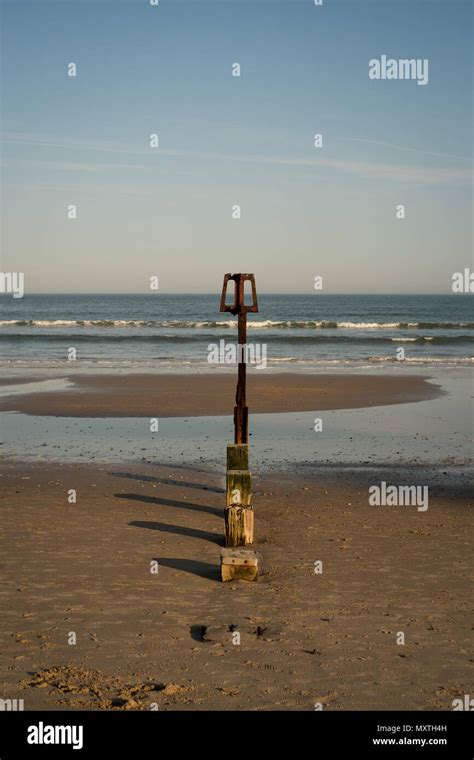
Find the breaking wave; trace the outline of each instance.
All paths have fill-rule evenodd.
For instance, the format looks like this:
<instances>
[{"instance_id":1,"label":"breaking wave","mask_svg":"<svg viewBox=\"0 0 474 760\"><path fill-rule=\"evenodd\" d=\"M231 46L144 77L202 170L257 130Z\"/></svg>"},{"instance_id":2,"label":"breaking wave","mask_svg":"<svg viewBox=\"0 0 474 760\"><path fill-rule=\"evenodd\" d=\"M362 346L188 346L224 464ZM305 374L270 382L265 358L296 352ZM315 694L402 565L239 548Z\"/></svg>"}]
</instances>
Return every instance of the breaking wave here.
<instances>
[{"instance_id":1,"label":"breaking wave","mask_svg":"<svg viewBox=\"0 0 474 760\"><path fill-rule=\"evenodd\" d=\"M235 329L237 320L222 320L200 321L189 320L185 321L171 320L68 320L59 319L55 320L0 320L0 327L81 328L150 328L173 329L223 329L230 328ZM318 321L308 320L301 321L297 320L281 321L269 320L253 320L249 319L247 326L250 329L306 329L310 330L327 329L362 330L419 329L423 330L450 329L474 329L474 323L470 322L359 322L343 321L339 322L327 320Z\"/></svg>"}]
</instances>

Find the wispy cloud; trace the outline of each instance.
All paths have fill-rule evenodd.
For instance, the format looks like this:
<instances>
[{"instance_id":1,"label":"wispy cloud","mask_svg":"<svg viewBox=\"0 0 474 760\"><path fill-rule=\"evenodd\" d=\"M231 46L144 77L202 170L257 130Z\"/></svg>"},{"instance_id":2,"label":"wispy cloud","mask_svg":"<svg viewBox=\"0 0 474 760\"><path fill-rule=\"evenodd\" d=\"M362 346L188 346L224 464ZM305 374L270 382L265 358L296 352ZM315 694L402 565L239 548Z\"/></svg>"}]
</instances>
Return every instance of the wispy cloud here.
<instances>
[{"instance_id":1,"label":"wispy cloud","mask_svg":"<svg viewBox=\"0 0 474 760\"><path fill-rule=\"evenodd\" d=\"M448 153L431 151L419 148L415 148L408 146L404 146L388 142L364 138L349 137L345 138L339 138L343 141L360 143L379 146L403 152L409 152L424 155L428 155L436 157L447 158L464 161L467 162L473 160L469 157L456 155Z\"/></svg>"},{"instance_id":2,"label":"wispy cloud","mask_svg":"<svg viewBox=\"0 0 474 760\"><path fill-rule=\"evenodd\" d=\"M75 151L93 151L101 153L125 154L148 160L153 152L153 159L161 157L244 163L302 168L315 171L326 170L355 175L366 178L408 183L433 184L459 182L472 182L473 174L471 168L457 167L441 167L364 161L360 160L287 156L242 155L236 154L159 149L154 151L147 147L139 148L119 144L76 141L53 137L18 134L6 134L3 138L5 143L45 147ZM116 168L143 171L149 171L155 167L155 163L120 163L99 161L74 162L52 159L12 159L8 163L16 162L24 166L42 166L65 171L104 171ZM378 144L401 150L418 153L422 151L377 141L364 140L360 138L346 138L352 141ZM431 154L447 157L447 154Z\"/></svg>"}]
</instances>

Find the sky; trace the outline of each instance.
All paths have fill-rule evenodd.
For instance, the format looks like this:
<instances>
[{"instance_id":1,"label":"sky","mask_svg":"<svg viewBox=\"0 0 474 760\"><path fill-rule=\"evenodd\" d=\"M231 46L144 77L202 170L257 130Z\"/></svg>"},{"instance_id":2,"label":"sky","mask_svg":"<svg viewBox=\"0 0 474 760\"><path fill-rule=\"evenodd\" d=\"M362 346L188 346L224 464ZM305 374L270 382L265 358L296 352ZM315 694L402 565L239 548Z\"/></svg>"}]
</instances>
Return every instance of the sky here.
<instances>
[{"instance_id":1,"label":"sky","mask_svg":"<svg viewBox=\"0 0 474 760\"><path fill-rule=\"evenodd\" d=\"M309 0L160 0L156 7L147 0L2 0L1 130L2 134L2 271L24 272L26 292L149 292L150 277L158 276L160 292L218 292L224 272L254 272L261 292L312 293L316 276L321 276L325 293L449 293L453 273L472 266L472 4L470 0L323 0L322 7ZM413 79L369 79L369 60L387 58L428 60L428 84L420 85ZM158 134L159 148L150 148L150 134ZM68 76L68 64L76 63L76 77ZM322 134L322 147L314 147L314 134ZM67 218L70 205L76 206L76 219ZM240 77L231 75L234 63L240 64ZM235 205L240 206L240 218L232 218ZM404 218L396 218L399 205L404 207Z\"/></svg>"}]
</instances>

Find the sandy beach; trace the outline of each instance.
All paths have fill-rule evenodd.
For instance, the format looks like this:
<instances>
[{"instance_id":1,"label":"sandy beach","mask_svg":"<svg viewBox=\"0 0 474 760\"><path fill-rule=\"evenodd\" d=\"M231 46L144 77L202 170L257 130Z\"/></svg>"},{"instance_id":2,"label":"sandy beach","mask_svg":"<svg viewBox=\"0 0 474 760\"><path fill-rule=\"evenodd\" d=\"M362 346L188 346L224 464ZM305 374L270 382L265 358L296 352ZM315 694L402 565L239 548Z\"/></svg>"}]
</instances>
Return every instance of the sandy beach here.
<instances>
[{"instance_id":1,"label":"sandy beach","mask_svg":"<svg viewBox=\"0 0 474 760\"><path fill-rule=\"evenodd\" d=\"M470 600L472 553L469 549L469 519L464 506L466 494L435 489L428 513L409 507L372 507L367 503L367 483L329 482L308 473L255 478L256 545L264 557L264 573L258 583L220 583L218 554L223 543L223 476L206 470L174 467L24 465L9 462L3 466L2 555L2 674L0 692L25 700L25 709L149 709L152 702L162 709L313 710L317 701L327 709L449 710L453 699L468 692L472 670ZM68 503L68 490L77 490L77 504ZM398 632L405 632L405 646L396 645ZM314 573L314 562L323 562L323 573ZM158 561L158 574L149 572L153 560ZM235 630L240 633L240 644L233 643ZM76 645L67 644L74 632Z\"/></svg>"},{"instance_id":2,"label":"sandy beach","mask_svg":"<svg viewBox=\"0 0 474 760\"><path fill-rule=\"evenodd\" d=\"M365 415L369 432L386 408L394 410L386 425L407 427L407 439L393 439L406 452L403 462L375 445L372 460L360 439L351 468L340 463L318 442L319 463L296 427L300 464L264 461L251 444L257 548L264 566L258 583L220 582L219 557L223 536L225 445L218 441L222 462L206 460L206 415L229 414L235 382L233 377L130 376L75 376L66 391L21 393L3 398L2 409L21 409L23 424L42 420L41 415L65 415L65 442L59 442L57 429L47 421L47 437L28 462L6 457L1 473L3 495L1 547L3 578L1 593L2 677L0 692L24 700L25 709L228 710L313 710L316 703L329 710L451 710L452 700L470 692L472 622L469 617L472 562L469 537L471 496L463 468L456 470L464 439L439 440L444 460L431 443L429 429L419 440L418 456L411 454L407 414L415 429L423 407L435 423L444 405L452 416L453 401L439 382L408 375L279 376L250 378L252 409L260 412L362 408L359 412L341 411L340 415ZM107 461L89 453L92 442L88 418L108 416L107 426L114 428L113 418L153 413L168 416L202 414L200 464L190 466L188 454L180 463L161 460L153 451L183 451L184 439L151 443L144 456L128 461L119 453L124 445L118 426ZM370 485L385 480L395 484L430 483L430 509L421 512L414 506L370 506L367 496ZM75 438L81 441L80 464L61 455ZM345 423L334 441L353 448ZM86 429L71 427L67 418L82 415ZM421 456L425 449L437 454L430 468ZM14 377L5 379L3 389L17 382ZM76 491L76 503L69 501L71 488ZM350 423L361 431L361 417ZM277 449L279 435L269 434Z\"/></svg>"}]
</instances>

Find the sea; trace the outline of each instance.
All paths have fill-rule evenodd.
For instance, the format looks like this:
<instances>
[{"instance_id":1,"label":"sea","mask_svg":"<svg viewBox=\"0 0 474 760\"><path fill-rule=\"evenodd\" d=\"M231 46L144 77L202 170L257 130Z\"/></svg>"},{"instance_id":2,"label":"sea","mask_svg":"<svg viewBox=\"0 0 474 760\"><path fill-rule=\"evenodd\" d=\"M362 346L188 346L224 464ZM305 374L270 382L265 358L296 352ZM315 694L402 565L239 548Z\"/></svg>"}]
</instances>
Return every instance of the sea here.
<instances>
[{"instance_id":1,"label":"sea","mask_svg":"<svg viewBox=\"0 0 474 760\"><path fill-rule=\"evenodd\" d=\"M235 371L229 353L216 365L212 346L236 344L236 317L219 311L219 296L207 294L169 294L151 293L137 295L99 294L87 295L47 294L29 295L16 299L6 294L0 295L0 352L2 371L7 375L20 370L78 369L88 372L112 370L167 372L208 372L216 370ZM247 345L265 346L266 371L310 371L348 368L364 370L380 367L461 367L474 363L474 316L470 294L424 295L336 295L316 293L301 295L259 295L259 313L248 315Z\"/></svg>"}]
</instances>

